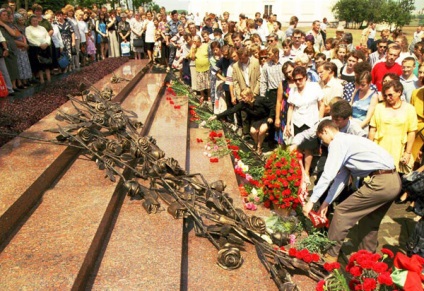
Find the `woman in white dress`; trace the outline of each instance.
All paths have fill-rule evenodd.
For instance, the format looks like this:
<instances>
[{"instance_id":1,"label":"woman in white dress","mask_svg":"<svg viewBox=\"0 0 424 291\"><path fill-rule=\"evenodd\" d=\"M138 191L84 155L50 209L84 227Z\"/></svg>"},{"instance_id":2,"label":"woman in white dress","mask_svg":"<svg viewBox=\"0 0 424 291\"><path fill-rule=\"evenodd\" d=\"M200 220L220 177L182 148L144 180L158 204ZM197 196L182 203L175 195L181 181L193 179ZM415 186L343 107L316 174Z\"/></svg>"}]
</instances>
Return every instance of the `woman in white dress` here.
<instances>
[{"instance_id":1,"label":"woman in white dress","mask_svg":"<svg viewBox=\"0 0 424 291\"><path fill-rule=\"evenodd\" d=\"M149 59L150 62L154 61L153 60L153 51L155 40L155 26L153 20L152 12L148 11L146 14L147 19L146 21L144 31L145 29L145 49L147 52Z\"/></svg>"}]
</instances>

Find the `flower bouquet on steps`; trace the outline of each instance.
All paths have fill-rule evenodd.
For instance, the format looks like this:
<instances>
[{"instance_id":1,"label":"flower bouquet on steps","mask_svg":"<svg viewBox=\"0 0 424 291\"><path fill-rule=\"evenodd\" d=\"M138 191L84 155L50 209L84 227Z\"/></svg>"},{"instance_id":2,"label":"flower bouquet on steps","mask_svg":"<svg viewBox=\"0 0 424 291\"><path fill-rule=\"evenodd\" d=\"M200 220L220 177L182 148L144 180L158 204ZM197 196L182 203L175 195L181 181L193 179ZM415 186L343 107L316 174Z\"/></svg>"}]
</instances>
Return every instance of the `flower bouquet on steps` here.
<instances>
[{"instance_id":1,"label":"flower bouquet on steps","mask_svg":"<svg viewBox=\"0 0 424 291\"><path fill-rule=\"evenodd\" d=\"M296 209L299 205L303 203L306 193L306 185L304 182L304 172L302 164L302 154L296 151L292 152L279 147L270 155L265 165L265 170L262 178L264 207L273 208L277 213L281 213L280 209L285 209L289 213L291 209Z\"/></svg>"}]
</instances>

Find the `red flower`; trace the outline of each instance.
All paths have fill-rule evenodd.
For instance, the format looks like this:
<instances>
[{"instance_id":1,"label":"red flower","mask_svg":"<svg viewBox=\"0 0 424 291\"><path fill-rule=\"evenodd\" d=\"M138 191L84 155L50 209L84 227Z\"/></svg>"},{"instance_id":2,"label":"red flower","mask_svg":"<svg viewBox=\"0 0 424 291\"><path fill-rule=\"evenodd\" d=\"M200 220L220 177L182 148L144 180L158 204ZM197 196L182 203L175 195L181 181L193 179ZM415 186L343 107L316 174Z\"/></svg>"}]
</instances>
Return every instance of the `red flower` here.
<instances>
[{"instance_id":1,"label":"red flower","mask_svg":"<svg viewBox=\"0 0 424 291\"><path fill-rule=\"evenodd\" d=\"M309 264L310 263L313 261L313 257L312 254L306 254L303 258L302 257L303 261Z\"/></svg>"},{"instance_id":2,"label":"red flower","mask_svg":"<svg viewBox=\"0 0 424 291\"><path fill-rule=\"evenodd\" d=\"M315 290L318 291L324 291L325 280L321 280L317 283L316 288Z\"/></svg>"},{"instance_id":3,"label":"red flower","mask_svg":"<svg viewBox=\"0 0 424 291\"><path fill-rule=\"evenodd\" d=\"M376 280L372 278L365 278L363 282L363 290L366 291L371 291L376 289L377 285Z\"/></svg>"},{"instance_id":4,"label":"red flower","mask_svg":"<svg viewBox=\"0 0 424 291\"><path fill-rule=\"evenodd\" d=\"M174 101L172 100L170 100L170 104L173 105L174 103Z\"/></svg>"},{"instance_id":5,"label":"red flower","mask_svg":"<svg viewBox=\"0 0 424 291\"><path fill-rule=\"evenodd\" d=\"M320 260L320 256L318 254L314 253L313 252L312 257L313 262L318 262Z\"/></svg>"},{"instance_id":6,"label":"red flower","mask_svg":"<svg viewBox=\"0 0 424 291\"><path fill-rule=\"evenodd\" d=\"M374 264L372 268L375 272L379 273L383 273L384 272L388 269L388 265L386 263L380 262L378 262Z\"/></svg>"},{"instance_id":7,"label":"red flower","mask_svg":"<svg viewBox=\"0 0 424 291\"><path fill-rule=\"evenodd\" d=\"M182 107L179 105L174 105L174 109L180 109Z\"/></svg>"},{"instance_id":8,"label":"red flower","mask_svg":"<svg viewBox=\"0 0 424 291\"><path fill-rule=\"evenodd\" d=\"M354 267L350 268L349 273L353 276L357 277L361 276L362 272L362 268L358 266L352 266Z\"/></svg>"},{"instance_id":9,"label":"red flower","mask_svg":"<svg viewBox=\"0 0 424 291\"><path fill-rule=\"evenodd\" d=\"M351 281L350 279L349 286L350 290L356 290L356 284L357 286L360 282L360 281L356 279L352 279Z\"/></svg>"},{"instance_id":10,"label":"red flower","mask_svg":"<svg viewBox=\"0 0 424 291\"><path fill-rule=\"evenodd\" d=\"M384 285L390 286L393 285L393 281L389 272L384 272L380 274L377 279L379 284Z\"/></svg>"},{"instance_id":11,"label":"red flower","mask_svg":"<svg viewBox=\"0 0 424 291\"><path fill-rule=\"evenodd\" d=\"M294 257L296 257L297 251L295 248L290 248L289 251L289 256Z\"/></svg>"},{"instance_id":12,"label":"red flower","mask_svg":"<svg viewBox=\"0 0 424 291\"><path fill-rule=\"evenodd\" d=\"M381 251L382 253L388 255L392 260L394 257L394 253L390 250L386 248L382 248Z\"/></svg>"},{"instance_id":13,"label":"red flower","mask_svg":"<svg viewBox=\"0 0 424 291\"><path fill-rule=\"evenodd\" d=\"M339 269L340 268L340 264L337 262L333 262L335 263L324 263L323 267L329 272L331 272L335 269Z\"/></svg>"}]
</instances>

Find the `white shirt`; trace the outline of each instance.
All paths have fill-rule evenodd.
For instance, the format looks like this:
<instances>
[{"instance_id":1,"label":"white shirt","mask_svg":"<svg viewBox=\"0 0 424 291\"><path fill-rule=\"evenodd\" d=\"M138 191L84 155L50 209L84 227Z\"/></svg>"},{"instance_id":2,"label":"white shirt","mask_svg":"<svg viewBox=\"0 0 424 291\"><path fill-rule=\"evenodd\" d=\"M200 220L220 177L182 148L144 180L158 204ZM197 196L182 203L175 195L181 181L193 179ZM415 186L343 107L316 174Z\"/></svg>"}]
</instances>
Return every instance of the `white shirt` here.
<instances>
[{"instance_id":1,"label":"white shirt","mask_svg":"<svg viewBox=\"0 0 424 291\"><path fill-rule=\"evenodd\" d=\"M39 25L35 27L31 25L25 28L25 34L29 43L34 46L39 46L46 43L49 45L51 44L51 38L50 36L45 28Z\"/></svg>"},{"instance_id":2,"label":"white shirt","mask_svg":"<svg viewBox=\"0 0 424 291\"><path fill-rule=\"evenodd\" d=\"M86 42L86 35L88 32L88 27L86 22L82 20L81 21L77 21L77 23L79 31L81 42L82 43Z\"/></svg>"},{"instance_id":3,"label":"white shirt","mask_svg":"<svg viewBox=\"0 0 424 291\"><path fill-rule=\"evenodd\" d=\"M250 83L249 85L249 69L248 69L250 62L250 58L246 64L240 63L242 72L244 76L245 82L247 87L249 87Z\"/></svg>"},{"instance_id":4,"label":"white shirt","mask_svg":"<svg viewBox=\"0 0 424 291\"><path fill-rule=\"evenodd\" d=\"M58 25L53 23L52 22L53 31L53 35L51 37L54 44L56 48L64 48L63 42L61 36Z\"/></svg>"},{"instance_id":5,"label":"white shirt","mask_svg":"<svg viewBox=\"0 0 424 291\"><path fill-rule=\"evenodd\" d=\"M331 79L325 84L321 80L320 84L324 93L323 101L325 105L329 106L330 105L330 101L335 97L343 97L343 85L341 84L341 80L333 77L331 77Z\"/></svg>"},{"instance_id":6,"label":"white shirt","mask_svg":"<svg viewBox=\"0 0 424 291\"><path fill-rule=\"evenodd\" d=\"M297 87L293 88L288 99L288 103L294 106L292 117L292 123L298 127L302 127L304 125L311 127L319 120L319 112L318 101L322 100L324 96L324 92L323 91L317 82L309 82L307 81L303 90L302 93L299 93Z\"/></svg>"},{"instance_id":7,"label":"white shirt","mask_svg":"<svg viewBox=\"0 0 424 291\"><path fill-rule=\"evenodd\" d=\"M153 22L154 21L147 21L146 24L145 41L147 43L154 43L155 41L155 26Z\"/></svg>"},{"instance_id":8,"label":"white shirt","mask_svg":"<svg viewBox=\"0 0 424 291\"><path fill-rule=\"evenodd\" d=\"M0 30L0 42L6 42L6 40L2 34Z\"/></svg>"}]
</instances>

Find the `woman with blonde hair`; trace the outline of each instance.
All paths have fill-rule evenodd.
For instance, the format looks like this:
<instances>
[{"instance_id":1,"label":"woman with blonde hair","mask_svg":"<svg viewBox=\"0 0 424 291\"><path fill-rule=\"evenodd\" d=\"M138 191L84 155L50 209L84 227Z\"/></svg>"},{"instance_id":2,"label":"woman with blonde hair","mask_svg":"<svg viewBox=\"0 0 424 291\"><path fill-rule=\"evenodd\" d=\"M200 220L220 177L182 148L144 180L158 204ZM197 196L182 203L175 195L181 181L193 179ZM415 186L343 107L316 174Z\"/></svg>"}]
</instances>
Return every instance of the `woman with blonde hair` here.
<instances>
[{"instance_id":1,"label":"woman with blonde hair","mask_svg":"<svg viewBox=\"0 0 424 291\"><path fill-rule=\"evenodd\" d=\"M81 37L76 18L74 17L74 13L75 11L73 6L69 4L67 4L62 10L66 19L72 26L72 27L74 34L74 39L72 45L71 51L72 59L71 61L72 65L72 69L76 69L80 68L79 55L80 51L80 47Z\"/></svg>"},{"instance_id":2,"label":"woman with blonde hair","mask_svg":"<svg viewBox=\"0 0 424 291\"><path fill-rule=\"evenodd\" d=\"M251 126L250 129L250 133L255 143L255 149L258 154L262 154L262 145L265 137L268 130L268 123L272 124L274 117L272 109L273 105L269 103L269 100L265 98L255 98L254 94L250 88L244 88L240 94L241 98L241 102L238 103L233 107L219 114L211 116L208 120L213 120L217 118L222 118L233 114L242 110L246 112L250 121Z\"/></svg>"}]
</instances>

